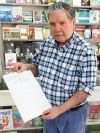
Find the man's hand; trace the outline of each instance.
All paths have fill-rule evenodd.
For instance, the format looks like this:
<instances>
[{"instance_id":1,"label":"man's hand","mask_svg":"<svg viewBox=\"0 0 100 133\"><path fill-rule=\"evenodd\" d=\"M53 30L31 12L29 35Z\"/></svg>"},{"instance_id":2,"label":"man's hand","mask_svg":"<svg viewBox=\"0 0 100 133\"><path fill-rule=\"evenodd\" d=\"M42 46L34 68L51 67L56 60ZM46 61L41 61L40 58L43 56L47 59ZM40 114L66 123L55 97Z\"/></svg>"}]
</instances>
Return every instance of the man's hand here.
<instances>
[{"instance_id":1,"label":"man's hand","mask_svg":"<svg viewBox=\"0 0 100 133\"><path fill-rule=\"evenodd\" d=\"M26 64L25 64L18 62L17 62L12 69L13 71L17 72L21 72L27 70L27 68Z\"/></svg>"},{"instance_id":2,"label":"man's hand","mask_svg":"<svg viewBox=\"0 0 100 133\"><path fill-rule=\"evenodd\" d=\"M48 120L50 119L53 119L60 115L61 113L60 106L58 107L54 107L47 110L43 112L42 117L40 118Z\"/></svg>"}]
</instances>

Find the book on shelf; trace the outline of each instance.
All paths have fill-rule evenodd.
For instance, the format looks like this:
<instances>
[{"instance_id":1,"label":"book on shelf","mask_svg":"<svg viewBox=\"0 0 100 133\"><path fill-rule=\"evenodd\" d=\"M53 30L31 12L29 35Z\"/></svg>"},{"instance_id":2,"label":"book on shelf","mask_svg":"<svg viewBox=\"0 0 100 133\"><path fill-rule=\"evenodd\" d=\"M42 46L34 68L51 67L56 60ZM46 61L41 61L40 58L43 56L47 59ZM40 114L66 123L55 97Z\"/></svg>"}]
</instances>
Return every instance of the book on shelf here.
<instances>
[{"instance_id":1,"label":"book on shelf","mask_svg":"<svg viewBox=\"0 0 100 133\"><path fill-rule=\"evenodd\" d=\"M20 29L16 27L10 27L10 35L11 33L10 39L13 40L19 40L20 38Z\"/></svg>"},{"instance_id":2,"label":"book on shelf","mask_svg":"<svg viewBox=\"0 0 100 133\"><path fill-rule=\"evenodd\" d=\"M19 133L16 131L6 132L5 130L5 133Z\"/></svg>"},{"instance_id":3,"label":"book on shelf","mask_svg":"<svg viewBox=\"0 0 100 133\"><path fill-rule=\"evenodd\" d=\"M33 0L33 4L41 4L41 0Z\"/></svg>"},{"instance_id":4,"label":"book on shelf","mask_svg":"<svg viewBox=\"0 0 100 133\"><path fill-rule=\"evenodd\" d=\"M41 10L33 10L33 22L36 23L41 23L42 21L42 14Z\"/></svg>"},{"instance_id":5,"label":"book on shelf","mask_svg":"<svg viewBox=\"0 0 100 133\"><path fill-rule=\"evenodd\" d=\"M100 0L96 0L96 6L98 6L99 8L100 4Z\"/></svg>"},{"instance_id":6,"label":"book on shelf","mask_svg":"<svg viewBox=\"0 0 100 133\"><path fill-rule=\"evenodd\" d=\"M28 4L32 4L32 0L25 0L25 3Z\"/></svg>"},{"instance_id":7,"label":"book on shelf","mask_svg":"<svg viewBox=\"0 0 100 133\"><path fill-rule=\"evenodd\" d=\"M35 39L35 34L34 27L28 27L28 39Z\"/></svg>"},{"instance_id":8,"label":"book on shelf","mask_svg":"<svg viewBox=\"0 0 100 133\"><path fill-rule=\"evenodd\" d=\"M5 53L5 63L6 69L8 69L12 68L17 61L16 57L16 53Z\"/></svg>"},{"instance_id":9,"label":"book on shelf","mask_svg":"<svg viewBox=\"0 0 100 133\"><path fill-rule=\"evenodd\" d=\"M43 40L43 33L42 28L35 27L34 30L35 28L35 39L38 40Z\"/></svg>"},{"instance_id":10,"label":"book on shelf","mask_svg":"<svg viewBox=\"0 0 100 133\"><path fill-rule=\"evenodd\" d=\"M0 0L0 3L6 3L6 0Z\"/></svg>"},{"instance_id":11,"label":"book on shelf","mask_svg":"<svg viewBox=\"0 0 100 133\"><path fill-rule=\"evenodd\" d=\"M41 0L41 4L48 4L48 0Z\"/></svg>"},{"instance_id":12,"label":"book on shelf","mask_svg":"<svg viewBox=\"0 0 100 133\"><path fill-rule=\"evenodd\" d=\"M0 22L12 22L12 17L11 6L0 6Z\"/></svg>"},{"instance_id":13,"label":"book on shelf","mask_svg":"<svg viewBox=\"0 0 100 133\"><path fill-rule=\"evenodd\" d=\"M87 23L85 24L89 23L89 9L79 9L79 23L82 23L80 24L85 23Z\"/></svg>"},{"instance_id":14,"label":"book on shelf","mask_svg":"<svg viewBox=\"0 0 100 133\"><path fill-rule=\"evenodd\" d=\"M73 6L81 6L81 0L78 0L78 3L77 0L73 0Z\"/></svg>"},{"instance_id":15,"label":"book on shelf","mask_svg":"<svg viewBox=\"0 0 100 133\"><path fill-rule=\"evenodd\" d=\"M96 1L98 0L90 0L90 6L96 6Z\"/></svg>"},{"instance_id":16,"label":"book on shelf","mask_svg":"<svg viewBox=\"0 0 100 133\"><path fill-rule=\"evenodd\" d=\"M12 109L0 109L0 129L12 129L13 128L13 124L12 113Z\"/></svg>"},{"instance_id":17,"label":"book on shelf","mask_svg":"<svg viewBox=\"0 0 100 133\"><path fill-rule=\"evenodd\" d=\"M3 38L4 40L9 39L11 38L10 29L10 27L2 27L3 34Z\"/></svg>"},{"instance_id":18,"label":"book on shelf","mask_svg":"<svg viewBox=\"0 0 100 133\"><path fill-rule=\"evenodd\" d=\"M43 39L47 39L50 35L50 29L48 28L43 28Z\"/></svg>"},{"instance_id":19,"label":"book on shelf","mask_svg":"<svg viewBox=\"0 0 100 133\"><path fill-rule=\"evenodd\" d=\"M95 24L99 24L100 16L99 18L100 12L99 10L90 10L89 16L90 16L89 22Z\"/></svg>"},{"instance_id":20,"label":"book on shelf","mask_svg":"<svg viewBox=\"0 0 100 133\"><path fill-rule=\"evenodd\" d=\"M82 38L84 38L84 34L85 26L76 26L75 30L77 34L78 33Z\"/></svg>"},{"instance_id":21,"label":"book on shelf","mask_svg":"<svg viewBox=\"0 0 100 133\"><path fill-rule=\"evenodd\" d=\"M28 29L29 25L16 25L17 29L18 27L20 31L20 39L28 39Z\"/></svg>"},{"instance_id":22,"label":"book on shelf","mask_svg":"<svg viewBox=\"0 0 100 133\"><path fill-rule=\"evenodd\" d=\"M92 39L95 40L100 40L100 29L94 28L92 30Z\"/></svg>"},{"instance_id":23,"label":"book on shelf","mask_svg":"<svg viewBox=\"0 0 100 133\"><path fill-rule=\"evenodd\" d=\"M89 103L89 110L88 114L87 119L88 122L94 124L92 123L99 122L100 124L100 103L98 102L94 102L96 103Z\"/></svg>"},{"instance_id":24,"label":"book on shelf","mask_svg":"<svg viewBox=\"0 0 100 133\"><path fill-rule=\"evenodd\" d=\"M45 9L44 11L43 9L42 14L42 22L48 22L48 17Z\"/></svg>"},{"instance_id":25,"label":"book on shelf","mask_svg":"<svg viewBox=\"0 0 100 133\"><path fill-rule=\"evenodd\" d=\"M33 16L32 11L27 11L22 13L23 15L22 14L23 18L23 22L32 22L33 20Z\"/></svg>"},{"instance_id":26,"label":"book on shelf","mask_svg":"<svg viewBox=\"0 0 100 133\"><path fill-rule=\"evenodd\" d=\"M12 6L12 21L15 22L22 22L22 7L20 6Z\"/></svg>"},{"instance_id":27,"label":"book on shelf","mask_svg":"<svg viewBox=\"0 0 100 133\"><path fill-rule=\"evenodd\" d=\"M3 34L3 38L4 40L8 40L12 39L13 40L20 39L20 32L19 28L15 27L4 27L2 28Z\"/></svg>"},{"instance_id":28,"label":"book on shelf","mask_svg":"<svg viewBox=\"0 0 100 133\"><path fill-rule=\"evenodd\" d=\"M32 120L28 121L29 122L24 123L20 114L16 107L12 107L12 113L13 123L13 127L16 128L29 128L33 127L33 123Z\"/></svg>"},{"instance_id":29,"label":"book on shelf","mask_svg":"<svg viewBox=\"0 0 100 133\"><path fill-rule=\"evenodd\" d=\"M82 0L81 3L82 6L90 6L90 0Z\"/></svg>"},{"instance_id":30,"label":"book on shelf","mask_svg":"<svg viewBox=\"0 0 100 133\"><path fill-rule=\"evenodd\" d=\"M16 0L6 0L6 3L15 4L16 2Z\"/></svg>"},{"instance_id":31,"label":"book on shelf","mask_svg":"<svg viewBox=\"0 0 100 133\"><path fill-rule=\"evenodd\" d=\"M16 4L24 4L25 2L25 0L16 0Z\"/></svg>"},{"instance_id":32,"label":"book on shelf","mask_svg":"<svg viewBox=\"0 0 100 133\"><path fill-rule=\"evenodd\" d=\"M43 127L43 122L41 117L37 117L33 119L32 120L34 128L35 127Z\"/></svg>"}]
</instances>

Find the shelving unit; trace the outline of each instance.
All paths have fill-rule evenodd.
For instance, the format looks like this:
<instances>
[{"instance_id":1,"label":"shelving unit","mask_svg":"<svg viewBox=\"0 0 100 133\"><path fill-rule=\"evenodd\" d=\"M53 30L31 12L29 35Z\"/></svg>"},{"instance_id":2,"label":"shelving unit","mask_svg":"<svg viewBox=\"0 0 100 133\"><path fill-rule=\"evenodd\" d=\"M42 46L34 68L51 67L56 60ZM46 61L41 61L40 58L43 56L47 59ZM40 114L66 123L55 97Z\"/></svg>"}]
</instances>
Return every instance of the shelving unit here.
<instances>
[{"instance_id":1,"label":"shelving unit","mask_svg":"<svg viewBox=\"0 0 100 133\"><path fill-rule=\"evenodd\" d=\"M34 46L34 43L42 42L43 40L24 39L15 39L17 40L11 39L4 39L3 41L3 36L2 27L5 26L9 26L7 25L11 26L22 25L27 25L35 27L48 27L48 23L44 22L46 23L42 23L26 22L0 22L0 32L1 30L0 39L0 57L2 60L1 59L2 68L5 69L4 55L5 53L4 48L5 50L5 45L10 43L14 43L14 45L18 45L17 44L21 46L22 48L21 44L22 45L27 42L32 44L32 42ZM46 4L14 4L8 3L10 4L0 3L1 6L16 6L16 7L20 6L24 9L22 10L27 10L25 11L32 9L45 9L43 8L47 9L50 5ZM3 106L15 106L15 104L8 90L2 90L4 91L0 91L0 101L3 101L1 102L0 103L1 108ZM32 127L34 128L13 129L7 130L9 129L5 130L0 130L0 132L4 132L17 131L20 133L22 132L26 133L27 132L32 133L30 132L35 133L42 133L42 128L40 127L41 128ZM93 102L99 102L100 100L99 96L100 92L100 87L96 87L94 95L89 97L88 100L91 104L91 102L95 103ZM96 10L100 10L100 7L86 6L74 6L72 7L76 9L75 10L83 9ZM80 26L97 27L99 30L100 28L100 23L96 24L88 23L76 23L76 26ZM95 43L98 44L100 43L100 40L95 40L89 39L88 41L93 44ZM18 56L18 58L19 60L25 57L26 56L21 57L23 56ZM87 123L87 125L91 125L93 123ZM100 123L94 123L96 124L100 124Z\"/></svg>"}]
</instances>

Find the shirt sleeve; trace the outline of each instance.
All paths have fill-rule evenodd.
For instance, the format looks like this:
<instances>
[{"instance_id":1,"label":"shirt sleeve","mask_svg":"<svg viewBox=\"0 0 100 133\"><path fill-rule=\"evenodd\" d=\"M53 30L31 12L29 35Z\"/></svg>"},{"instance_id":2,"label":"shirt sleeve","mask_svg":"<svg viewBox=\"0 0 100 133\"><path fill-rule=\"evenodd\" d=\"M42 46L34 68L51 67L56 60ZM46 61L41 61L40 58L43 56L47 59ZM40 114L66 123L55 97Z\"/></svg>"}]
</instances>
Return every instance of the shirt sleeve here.
<instances>
[{"instance_id":1,"label":"shirt sleeve","mask_svg":"<svg viewBox=\"0 0 100 133\"><path fill-rule=\"evenodd\" d=\"M97 57L95 51L91 48L89 48L86 53L86 50L83 55L83 57L81 63L81 71L79 79L79 88L77 89L82 90L90 94L92 94L92 92L93 92L96 85L96 78L97 64Z\"/></svg>"},{"instance_id":2,"label":"shirt sleeve","mask_svg":"<svg viewBox=\"0 0 100 133\"><path fill-rule=\"evenodd\" d=\"M40 45L39 49L35 51L35 53L32 60L32 64L34 64L38 66L40 61L40 57L42 52L44 42L43 41Z\"/></svg>"}]
</instances>

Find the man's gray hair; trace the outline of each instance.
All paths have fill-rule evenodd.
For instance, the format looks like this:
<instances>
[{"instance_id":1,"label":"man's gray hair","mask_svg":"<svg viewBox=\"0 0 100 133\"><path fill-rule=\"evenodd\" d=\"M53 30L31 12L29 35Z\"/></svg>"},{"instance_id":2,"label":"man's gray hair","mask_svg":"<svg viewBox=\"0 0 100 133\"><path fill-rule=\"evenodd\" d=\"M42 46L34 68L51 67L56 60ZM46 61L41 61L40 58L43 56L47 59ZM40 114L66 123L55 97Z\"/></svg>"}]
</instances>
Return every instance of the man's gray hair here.
<instances>
[{"instance_id":1,"label":"man's gray hair","mask_svg":"<svg viewBox=\"0 0 100 133\"><path fill-rule=\"evenodd\" d=\"M50 14L56 12L60 10L61 11L65 11L66 14L69 19L73 19L75 16L75 9L68 4L63 2L56 2L55 4L51 5L48 9L47 14L49 18L49 16Z\"/></svg>"}]
</instances>

